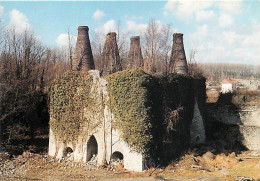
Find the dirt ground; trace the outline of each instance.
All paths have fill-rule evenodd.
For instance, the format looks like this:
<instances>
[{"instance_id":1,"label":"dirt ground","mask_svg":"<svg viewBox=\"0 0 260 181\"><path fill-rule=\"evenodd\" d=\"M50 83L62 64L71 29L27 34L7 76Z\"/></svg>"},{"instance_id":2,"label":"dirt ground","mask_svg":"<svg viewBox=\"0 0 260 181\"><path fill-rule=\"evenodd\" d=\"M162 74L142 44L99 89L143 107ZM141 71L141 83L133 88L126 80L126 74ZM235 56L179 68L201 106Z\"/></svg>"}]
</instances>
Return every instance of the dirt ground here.
<instances>
[{"instance_id":1,"label":"dirt ground","mask_svg":"<svg viewBox=\"0 0 260 181\"><path fill-rule=\"evenodd\" d=\"M228 155L222 154L215 155L210 152L207 152L200 156L195 156L192 154L186 154L178 161L172 163L165 168L150 168L150 169L140 173L127 171L120 165L109 165L105 167L96 167L95 164L83 163L75 163L69 160L60 160L62 161L55 160L45 154L35 154L28 152L24 152L23 154L13 158L3 152L0 155L0 180L49 180L53 181L58 180L70 181L87 180L105 180L109 181L126 180L137 180L141 181L146 180L150 181L157 180L203 180L210 181L225 180L229 181L238 180L240 178L248 177L252 180L260 180L260 152L247 151L235 156L235 152Z\"/></svg>"}]
</instances>

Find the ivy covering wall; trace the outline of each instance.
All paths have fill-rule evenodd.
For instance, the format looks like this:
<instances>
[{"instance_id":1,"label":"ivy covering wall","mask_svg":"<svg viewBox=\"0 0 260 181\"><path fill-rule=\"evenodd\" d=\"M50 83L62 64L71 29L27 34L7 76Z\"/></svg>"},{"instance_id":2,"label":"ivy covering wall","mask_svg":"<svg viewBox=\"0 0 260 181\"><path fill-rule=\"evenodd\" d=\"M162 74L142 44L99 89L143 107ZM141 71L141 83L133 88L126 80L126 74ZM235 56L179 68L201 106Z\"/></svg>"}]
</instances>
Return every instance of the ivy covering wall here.
<instances>
[{"instance_id":1,"label":"ivy covering wall","mask_svg":"<svg viewBox=\"0 0 260 181\"><path fill-rule=\"evenodd\" d=\"M60 78L55 80L51 86L50 105L50 113L51 117L50 122L52 129L54 133L60 140L64 142L77 140L79 134L82 130L83 126L90 130L96 127L101 123L97 116L100 114L100 99L97 93L95 89L93 91L93 77L89 75L85 72L73 71L68 71Z\"/></svg>"},{"instance_id":2,"label":"ivy covering wall","mask_svg":"<svg viewBox=\"0 0 260 181\"><path fill-rule=\"evenodd\" d=\"M122 133L122 137L126 143L130 146L136 151L140 153L148 153L149 144L151 146L153 135L152 137L151 109L151 105L149 102L148 93L145 85L151 84L152 80L152 77L144 72L140 69L132 69L114 73L107 77L108 85L108 91L109 99L107 103L109 107L113 113L115 117L113 121L113 128L117 129Z\"/></svg>"},{"instance_id":3,"label":"ivy covering wall","mask_svg":"<svg viewBox=\"0 0 260 181\"><path fill-rule=\"evenodd\" d=\"M108 87L109 99L108 104L115 117L113 121L113 127L121 132L123 140L130 145L134 150L147 156L152 157L156 160L166 160L176 156L188 147L190 142L189 131L193 115L194 102L195 98L195 93L194 89L203 89L205 84L205 79L201 77L193 78L188 76L173 74L157 77L146 74L142 69L134 69L130 70L126 70L112 74L106 78L108 82ZM199 96L203 104L206 99Z\"/></svg>"},{"instance_id":4,"label":"ivy covering wall","mask_svg":"<svg viewBox=\"0 0 260 181\"><path fill-rule=\"evenodd\" d=\"M190 142L190 127L193 115L195 95L202 106L205 100L205 96L199 94L198 92L202 92L205 87L205 78L194 78L186 76L174 74L156 77L146 73L141 69L133 69L116 72L104 78L107 80L107 92L108 98L101 99L101 95L97 91L97 86L93 85L93 78L86 73L80 72L68 72L62 77L54 82L52 87L50 108L51 114L51 126L53 130L63 141L76 140L83 126L92 129L98 125L102 119L103 104L108 106L110 112L113 113L112 128L120 133L122 139L129 145L131 149L153 159L158 162L172 159L174 157L178 156L181 152L187 148Z\"/></svg>"}]
</instances>

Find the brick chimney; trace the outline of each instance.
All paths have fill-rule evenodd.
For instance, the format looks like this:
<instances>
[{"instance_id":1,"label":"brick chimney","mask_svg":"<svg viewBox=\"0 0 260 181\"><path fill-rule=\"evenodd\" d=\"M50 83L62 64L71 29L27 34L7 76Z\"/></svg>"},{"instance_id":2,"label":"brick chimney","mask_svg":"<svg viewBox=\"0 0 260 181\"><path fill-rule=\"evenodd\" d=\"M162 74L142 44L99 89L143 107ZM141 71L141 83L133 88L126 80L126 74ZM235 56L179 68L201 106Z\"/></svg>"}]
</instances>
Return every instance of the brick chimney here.
<instances>
[{"instance_id":1,"label":"brick chimney","mask_svg":"<svg viewBox=\"0 0 260 181\"><path fill-rule=\"evenodd\" d=\"M140 43L140 36L133 36L130 38L131 42L130 50L128 56L128 61L127 68L130 69L139 67L143 67L144 64L143 59Z\"/></svg>"},{"instance_id":2,"label":"brick chimney","mask_svg":"<svg viewBox=\"0 0 260 181\"><path fill-rule=\"evenodd\" d=\"M92 51L89 38L89 32L88 34L89 29L88 26L79 26L78 29L78 34L75 52L74 53L72 64L72 69L74 70L83 71L87 71L95 69L95 68Z\"/></svg>"},{"instance_id":3,"label":"brick chimney","mask_svg":"<svg viewBox=\"0 0 260 181\"><path fill-rule=\"evenodd\" d=\"M116 34L115 32L111 32L107 34L105 43L102 54L101 69L101 73L102 75L106 75L117 72L122 70L121 59L120 59L118 47L116 39Z\"/></svg>"},{"instance_id":4,"label":"brick chimney","mask_svg":"<svg viewBox=\"0 0 260 181\"><path fill-rule=\"evenodd\" d=\"M183 34L181 33L174 33L173 36L173 42L171 55L170 60L170 72L173 73L173 72L175 73L187 75L188 73L188 68L186 58L183 41Z\"/></svg>"}]
</instances>

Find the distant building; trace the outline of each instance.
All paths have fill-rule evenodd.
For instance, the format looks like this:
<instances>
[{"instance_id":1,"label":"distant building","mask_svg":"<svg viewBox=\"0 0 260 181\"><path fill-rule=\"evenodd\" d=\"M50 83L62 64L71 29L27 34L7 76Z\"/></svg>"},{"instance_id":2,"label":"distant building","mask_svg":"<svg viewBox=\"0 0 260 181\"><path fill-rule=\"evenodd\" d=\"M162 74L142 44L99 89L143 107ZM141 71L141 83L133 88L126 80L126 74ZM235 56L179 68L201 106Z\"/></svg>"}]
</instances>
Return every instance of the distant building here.
<instances>
[{"instance_id":1,"label":"distant building","mask_svg":"<svg viewBox=\"0 0 260 181\"><path fill-rule=\"evenodd\" d=\"M229 78L226 78L224 79L220 82L221 86L221 92L223 93L227 93L235 91L237 88L237 82Z\"/></svg>"}]
</instances>

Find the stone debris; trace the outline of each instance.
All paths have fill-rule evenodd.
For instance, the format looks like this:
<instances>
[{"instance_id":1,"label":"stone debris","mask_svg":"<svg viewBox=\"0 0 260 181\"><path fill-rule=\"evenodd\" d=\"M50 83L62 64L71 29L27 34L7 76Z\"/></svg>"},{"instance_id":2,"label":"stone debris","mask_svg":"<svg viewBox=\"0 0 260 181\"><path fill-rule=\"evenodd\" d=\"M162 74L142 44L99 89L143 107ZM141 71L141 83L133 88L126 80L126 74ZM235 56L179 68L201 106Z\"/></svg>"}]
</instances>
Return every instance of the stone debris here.
<instances>
[{"instance_id":1,"label":"stone debris","mask_svg":"<svg viewBox=\"0 0 260 181\"><path fill-rule=\"evenodd\" d=\"M178 164L175 164L175 169L176 171L183 170L190 170L190 169L199 171L216 172L220 173L223 175L227 175L228 173L228 169L239 162L237 158L236 157L235 153L232 153L228 155L222 154L215 155L211 152L207 152L201 156L195 156L192 154L187 154L182 157Z\"/></svg>"},{"instance_id":2,"label":"stone debris","mask_svg":"<svg viewBox=\"0 0 260 181\"><path fill-rule=\"evenodd\" d=\"M85 164L89 165L92 165L97 166L97 155L94 154L90 160L91 161L89 161Z\"/></svg>"},{"instance_id":3,"label":"stone debris","mask_svg":"<svg viewBox=\"0 0 260 181\"><path fill-rule=\"evenodd\" d=\"M252 178L248 177L242 177L238 176L236 179L236 181L256 181Z\"/></svg>"},{"instance_id":4,"label":"stone debris","mask_svg":"<svg viewBox=\"0 0 260 181\"><path fill-rule=\"evenodd\" d=\"M4 176L9 177L11 176L16 177L26 176L26 172L41 169L48 169L53 168L47 172L50 174L54 172L58 169L62 169L66 170L69 168L85 168L85 171L93 171L97 170L96 163L96 156L90 161L86 163L76 163L71 160L71 156L66 157L59 160L56 160L49 156L45 154L36 154L28 152L24 152L23 154L16 157L10 158L10 155L6 152L1 152L0 155L0 176Z\"/></svg>"},{"instance_id":5,"label":"stone debris","mask_svg":"<svg viewBox=\"0 0 260 181\"><path fill-rule=\"evenodd\" d=\"M113 159L115 160L111 160L109 167L108 165L108 170L111 171L115 172L116 171L125 170L124 167L124 161L119 159Z\"/></svg>"},{"instance_id":6,"label":"stone debris","mask_svg":"<svg viewBox=\"0 0 260 181\"><path fill-rule=\"evenodd\" d=\"M118 166L123 164L123 160L117 159L116 160L112 160L111 162L111 166L112 165Z\"/></svg>"}]
</instances>

